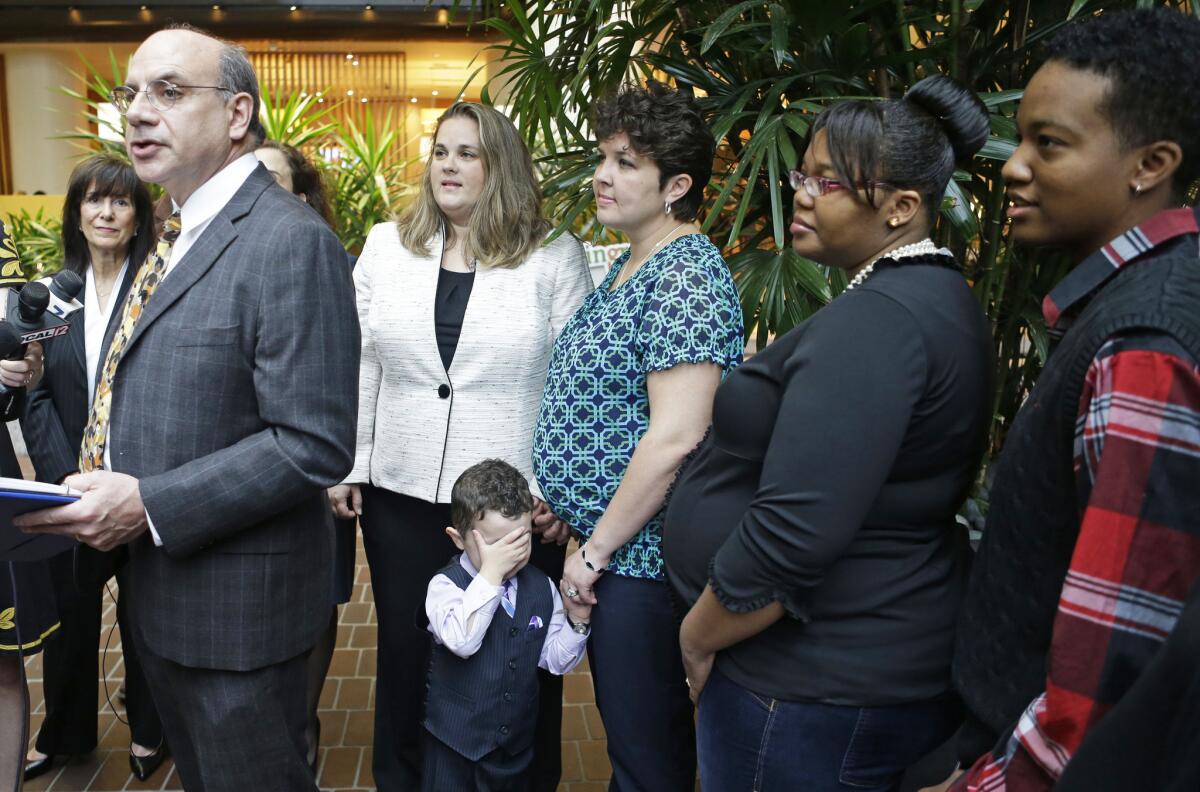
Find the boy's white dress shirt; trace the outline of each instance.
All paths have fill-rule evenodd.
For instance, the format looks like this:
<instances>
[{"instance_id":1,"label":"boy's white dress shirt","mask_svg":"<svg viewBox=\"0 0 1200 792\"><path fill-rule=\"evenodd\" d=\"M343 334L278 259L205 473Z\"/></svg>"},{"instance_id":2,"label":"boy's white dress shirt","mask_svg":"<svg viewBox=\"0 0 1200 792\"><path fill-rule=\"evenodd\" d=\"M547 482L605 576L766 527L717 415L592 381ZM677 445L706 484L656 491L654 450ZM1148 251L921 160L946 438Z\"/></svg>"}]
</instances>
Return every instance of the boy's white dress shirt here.
<instances>
[{"instance_id":1,"label":"boy's white dress shirt","mask_svg":"<svg viewBox=\"0 0 1200 792\"><path fill-rule=\"evenodd\" d=\"M468 658L478 650L502 599L507 599L515 608L518 584L514 577L500 586L493 586L479 575L465 552L460 555L460 564L473 578L467 589L461 589L445 575L439 573L432 578L427 589L426 611L429 622L429 630L437 641L459 657ZM557 675L563 675L574 669L583 658L588 636L575 632L568 623L560 595L552 580L547 579L552 591L553 607L550 624L539 657L539 667ZM528 625L516 625L527 630L541 626L532 622Z\"/></svg>"}]
</instances>

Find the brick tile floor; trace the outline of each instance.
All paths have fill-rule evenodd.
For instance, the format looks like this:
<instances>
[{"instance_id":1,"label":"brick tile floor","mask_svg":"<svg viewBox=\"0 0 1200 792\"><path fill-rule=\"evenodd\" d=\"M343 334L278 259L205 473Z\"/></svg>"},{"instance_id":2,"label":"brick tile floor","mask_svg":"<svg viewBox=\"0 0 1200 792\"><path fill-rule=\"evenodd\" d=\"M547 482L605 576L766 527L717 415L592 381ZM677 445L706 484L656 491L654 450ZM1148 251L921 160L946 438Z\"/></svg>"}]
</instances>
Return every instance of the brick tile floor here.
<instances>
[{"instance_id":1,"label":"brick tile floor","mask_svg":"<svg viewBox=\"0 0 1200 792\"><path fill-rule=\"evenodd\" d=\"M377 630L370 581L360 537L356 578L352 601L341 608L337 645L320 702L322 728L318 775L320 789L341 792L374 790L371 768ZM101 652L111 705L101 684L98 698L99 748L89 756L78 757L24 786L27 792L75 792L107 790L182 790L182 785L169 760L148 783L140 783L128 773L128 729L113 712L124 718L124 709L115 696L124 674L119 631L114 627L115 605L109 600L103 615L105 637L112 630L107 658ZM564 681L562 760L563 774L559 792L604 792L611 772L606 753L605 735L594 701L590 676L585 663ZM34 735L44 716L41 655L34 655L27 664L32 710L30 734Z\"/></svg>"}]
</instances>

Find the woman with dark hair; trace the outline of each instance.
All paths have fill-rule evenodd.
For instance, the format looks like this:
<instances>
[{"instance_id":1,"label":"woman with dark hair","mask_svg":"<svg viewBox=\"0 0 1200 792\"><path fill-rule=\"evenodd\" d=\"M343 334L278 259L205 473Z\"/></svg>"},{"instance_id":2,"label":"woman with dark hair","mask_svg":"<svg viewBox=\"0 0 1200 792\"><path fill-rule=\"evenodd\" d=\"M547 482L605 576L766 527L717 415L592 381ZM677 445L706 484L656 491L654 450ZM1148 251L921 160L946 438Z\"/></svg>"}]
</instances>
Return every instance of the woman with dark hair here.
<instances>
[{"instance_id":1,"label":"woman with dark hair","mask_svg":"<svg viewBox=\"0 0 1200 792\"><path fill-rule=\"evenodd\" d=\"M990 330L952 255L929 241L930 230L956 163L973 155L988 137L988 113L976 96L947 77L922 79L899 100L843 102L814 120L801 171L789 174L794 196L793 247L799 254L845 272L850 286L829 305L777 340L729 377L716 394L711 433L680 473L666 517L663 542L669 580L690 607L679 637L693 697L699 704L698 746L704 790L895 790L906 767L951 736L959 717L949 678L955 619L966 573L966 534L954 517L974 478L989 423Z\"/></svg>"},{"instance_id":2,"label":"woman with dark hair","mask_svg":"<svg viewBox=\"0 0 1200 792\"><path fill-rule=\"evenodd\" d=\"M292 146L267 139L255 151L255 155L269 171L280 185L307 203L332 227L334 226L333 213L325 183L321 173L300 150Z\"/></svg>"},{"instance_id":3,"label":"woman with dark hair","mask_svg":"<svg viewBox=\"0 0 1200 792\"><path fill-rule=\"evenodd\" d=\"M93 385L104 336L124 299L138 264L148 256L156 241L151 197L128 162L101 154L83 161L72 171L63 208L64 267L78 273L86 284L79 297L84 307L69 316L73 331L46 344L44 380L30 392L25 426L29 454L39 481L58 482L78 471L78 455L90 408ZM47 646L43 668L46 712L35 746L28 752L25 776L28 780L49 771L56 756L86 754L96 747L98 738L96 713L99 642L103 596L113 574L121 581L126 548L103 552L81 545L72 553L64 553L50 560L61 624L59 639ZM125 701L131 732L130 769L141 781L150 777L164 760L161 726L135 651L132 631L121 596L117 608L125 666Z\"/></svg>"},{"instance_id":4,"label":"woman with dark hair","mask_svg":"<svg viewBox=\"0 0 1200 792\"><path fill-rule=\"evenodd\" d=\"M744 343L742 317L737 292L723 257L695 223L711 172L715 143L692 97L653 82L646 88L628 87L596 104L593 121L600 156L593 179L598 221L627 235L631 246L563 330L555 346L534 441L534 471L552 509L575 530L582 547L567 560L563 577L567 595L594 605L589 653L597 704L606 729L615 790L692 791L695 777L694 727L677 640L678 621L671 604L660 553L662 504L669 484L685 455L700 441L710 421L713 394L724 375L740 362Z\"/></svg>"},{"instance_id":5,"label":"woman with dark hair","mask_svg":"<svg viewBox=\"0 0 1200 792\"><path fill-rule=\"evenodd\" d=\"M309 764L316 773L320 738L319 700L332 659L336 642L339 605L350 601L353 590L355 567L357 518L334 519L334 583L333 606L329 624L309 655L308 670L308 693L309 723L306 731ZM297 148L268 139L253 152L257 159L266 167L278 184L308 204L333 228L333 215L321 173Z\"/></svg>"}]
</instances>

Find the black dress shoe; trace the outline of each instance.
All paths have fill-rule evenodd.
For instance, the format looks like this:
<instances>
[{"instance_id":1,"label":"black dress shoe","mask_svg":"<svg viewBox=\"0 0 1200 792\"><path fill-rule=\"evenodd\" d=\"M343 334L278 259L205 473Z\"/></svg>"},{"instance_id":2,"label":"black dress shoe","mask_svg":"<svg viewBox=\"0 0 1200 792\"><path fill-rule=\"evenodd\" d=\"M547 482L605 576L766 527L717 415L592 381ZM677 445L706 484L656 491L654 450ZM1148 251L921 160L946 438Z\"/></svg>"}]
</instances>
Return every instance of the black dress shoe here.
<instances>
[{"instance_id":1,"label":"black dress shoe","mask_svg":"<svg viewBox=\"0 0 1200 792\"><path fill-rule=\"evenodd\" d=\"M146 781L155 773L165 760L167 753L166 746L164 741L154 753L146 756L138 756L130 752L129 757L129 763L132 774L140 781Z\"/></svg>"},{"instance_id":2,"label":"black dress shoe","mask_svg":"<svg viewBox=\"0 0 1200 792\"><path fill-rule=\"evenodd\" d=\"M52 753L41 759L29 761L26 761L24 768L24 780L28 781L44 774L50 770L56 757Z\"/></svg>"}]
</instances>

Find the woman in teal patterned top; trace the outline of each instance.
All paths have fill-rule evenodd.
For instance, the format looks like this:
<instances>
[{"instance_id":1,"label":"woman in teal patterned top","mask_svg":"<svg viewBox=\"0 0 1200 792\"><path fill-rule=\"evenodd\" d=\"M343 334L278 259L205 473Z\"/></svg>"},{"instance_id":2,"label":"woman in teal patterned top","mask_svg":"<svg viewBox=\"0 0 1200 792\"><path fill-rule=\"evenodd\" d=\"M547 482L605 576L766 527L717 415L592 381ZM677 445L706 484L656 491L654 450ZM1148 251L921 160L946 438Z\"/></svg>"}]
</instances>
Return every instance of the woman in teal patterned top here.
<instances>
[{"instance_id":1,"label":"woman in teal patterned top","mask_svg":"<svg viewBox=\"0 0 1200 792\"><path fill-rule=\"evenodd\" d=\"M542 491L556 514L572 526L583 546L567 560L563 578L567 593L594 605L589 652L597 703L607 731L613 790L693 790L695 765L693 718L678 643L678 624L664 577L661 553L661 510L666 491L685 455L698 444L711 420L712 397L723 376L740 362L744 342L741 310L735 286L719 251L694 223L711 171L715 145L693 98L652 82L647 89L630 87L597 104L593 124L598 136L599 160L593 182L599 222L628 236L631 250L617 261L601 286L587 298L556 341L534 439L533 466Z\"/></svg>"}]
</instances>

